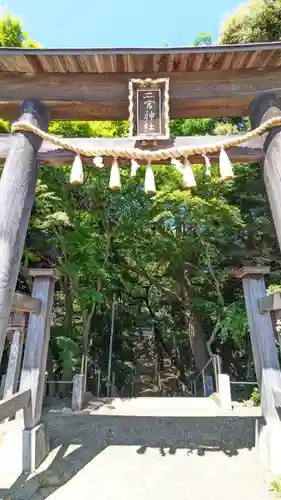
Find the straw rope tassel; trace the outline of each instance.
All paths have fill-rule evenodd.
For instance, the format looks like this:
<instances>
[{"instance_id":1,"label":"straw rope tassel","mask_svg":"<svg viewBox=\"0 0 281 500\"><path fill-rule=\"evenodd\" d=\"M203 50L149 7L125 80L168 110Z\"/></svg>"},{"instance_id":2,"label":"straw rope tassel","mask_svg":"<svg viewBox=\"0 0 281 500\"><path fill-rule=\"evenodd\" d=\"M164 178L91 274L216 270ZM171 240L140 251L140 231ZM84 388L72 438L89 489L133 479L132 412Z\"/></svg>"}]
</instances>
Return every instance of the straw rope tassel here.
<instances>
[{"instance_id":1,"label":"straw rope tassel","mask_svg":"<svg viewBox=\"0 0 281 500\"><path fill-rule=\"evenodd\" d=\"M224 148L222 148L220 152L219 160L220 174L222 180L230 180L234 178L233 166Z\"/></svg>"},{"instance_id":2,"label":"straw rope tassel","mask_svg":"<svg viewBox=\"0 0 281 500\"><path fill-rule=\"evenodd\" d=\"M151 164L151 162L148 162L148 163L145 174L144 188L146 193L151 195L156 193L156 189L154 176L153 171Z\"/></svg>"},{"instance_id":3,"label":"straw rope tassel","mask_svg":"<svg viewBox=\"0 0 281 500\"><path fill-rule=\"evenodd\" d=\"M171 159L171 163L179 172L183 174L183 166L180 160L178 159Z\"/></svg>"},{"instance_id":4,"label":"straw rope tassel","mask_svg":"<svg viewBox=\"0 0 281 500\"><path fill-rule=\"evenodd\" d=\"M83 172L83 164L80 156L78 155L76 155L73 163L70 178L70 184L79 185L79 184L83 184L84 177Z\"/></svg>"},{"instance_id":5,"label":"straw rope tassel","mask_svg":"<svg viewBox=\"0 0 281 500\"><path fill-rule=\"evenodd\" d=\"M139 169L139 165L137 161L133 159L131 161L131 178L135 177L138 169Z\"/></svg>"},{"instance_id":6,"label":"straw rope tassel","mask_svg":"<svg viewBox=\"0 0 281 500\"><path fill-rule=\"evenodd\" d=\"M211 177L211 164L210 160L207 155L203 155L205 162L205 166L206 166L205 170L205 174L207 177Z\"/></svg>"},{"instance_id":7,"label":"straw rope tassel","mask_svg":"<svg viewBox=\"0 0 281 500\"><path fill-rule=\"evenodd\" d=\"M98 168L102 168L104 167L103 158L99 156L97 156L93 158L93 164Z\"/></svg>"},{"instance_id":8,"label":"straw rope tassel","mask_svg":"<svg viewBox=\"0 0 281 500\"><path fill-rule=\"evenodd\" d=\"M120 172L119 166L117 158L114 158L112 164L110 176L109 186L111 190L118 191L121 189L121 185Z\"/></svg>"},{"instance_id":9,"label":"straw rope tassel","mask_svg":"<svg viewBox=\"0 0 281 500\"><path fill-rule=\"evenodd\" d=\"M190 188L195 187L196 187L196 181L193 172L192 167L188 159L186 157L184 161L183 176L183 181L184 187Z\"/></svg>"},{"instance_id":10,"label":"straw rope tassel","mask_svg":"<svg viewBox=\"0 0 281 500\"><path fill-rule=\"evenodd\" d=\"M243 134L239 134L233 138L229 138L222 142L210 145L207 144L199 147L195 145L187 147L173 147L165 149L150 150L146 150L135 148L112 148L104 147L99 149L79 147L68 139L61 138L42 130L38 127L24 120L13 123L11 127L12 134L19 131L31 132L37 135L42 139L50 142L60 148L72 151L80 156L87 157L101 156L106 157L121 157L125 159L134 159L140 161L155 161L159 162L173 158L187 157L196 154L203 154L219 152L223 149L227 149L231 147L238 146L258 136L260 136L272 128L281 125L281 117L279 116L267 120L255 129Z\"/></svg>"}]
</instances>

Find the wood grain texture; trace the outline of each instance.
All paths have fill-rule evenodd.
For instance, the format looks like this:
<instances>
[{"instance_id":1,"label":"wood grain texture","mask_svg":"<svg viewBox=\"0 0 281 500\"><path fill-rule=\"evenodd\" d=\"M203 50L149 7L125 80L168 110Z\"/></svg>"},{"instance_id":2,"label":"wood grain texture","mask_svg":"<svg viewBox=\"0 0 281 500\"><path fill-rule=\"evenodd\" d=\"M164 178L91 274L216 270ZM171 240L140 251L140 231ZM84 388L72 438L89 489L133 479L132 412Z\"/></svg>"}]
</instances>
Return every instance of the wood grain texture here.
<instances>
[{"instance_id":1,"label":"wood grain texture","mask_svg":"<svg viewBox=\"0 0 281 500\"><path fill-rule=\"evenodd\" d=\"M14 119L18 113L18 107L23 100L32 97L43 101L49 105L53 119L104 120L111 120L128 119L128 83L130 78L138 77L147 78L154 75L150 73L112 73L92 74L80 72L72 74L70 78L68 73L61 72L47 73L27 73L0 71L0 111L5 118ZM258 69L234 69L230 68L229 71L201 69L195 72L180 72L174 71L167 73L159 72L154 76L159 78L169 75L170 85L170 118L191 117L242 116L247 114L248 108L253 98L257 97L261 92L272 91L281 97L281 76L279 70L271 69L266 73Z\"/></svg>"},{"instance_id":2,"label":"wood grain texture","mask_svg":"<svg viewBox=\"0 0 281 500\"><path fill-rule=\"evenodd\" d=\"M40 299L41 303L41 309L40 314L30 314L25 347L20 386L20 390L25 390L31 387L32 413L25 422L25 427L30 429L40 422L42 409L42 404L44 395L46 366L49 340L55 279L54 276L54 270L50 269L48 276L47 270L42 269L42 275L40 275L40 269L38 269L34 280L32 297Z\"/></svg>"},{"instance_id":3,"label":"wood grain texture","mask_svg":"<svg viewBox=\"0 0 281 500\"><path fill-rule=\"evenodd\" d=\"M18 384L19 378L22 355L23 343L23 334L20 330L16 330L13 334L12 342L10 348L9 358L8 365L5 382L4 393L4 399L9 397L17 391Z\"/></svg>"},{"instance_id":4,"label":"wood grain texture","mask_svg":"<svg viewBox=\"0 0 281 500\"><path fill-rule=\"evenodd\" d=\"M5 384L6 375L5 374L3 375L2 376L0 380L0 399L4 398L3 397Z\"/></svg>"},{"instance_id":5,"label":"wood grain texture","mask_svg":"<svg viewBox=\"0 0 281 500\"><path fill-rule=\"evenodd\" d=\"M41 304L40 300L18 292L15 292L13 297L12 308L13 311L27 312L31 313L40 314Z\"/></svg>"},{"instance_id":6,"label":"wood grain texture","mask_svg":"<svg viewBox=\"0 0 281 500\"><path fill-rule=\"evenodd\" d=\"M261 397L261 406L263 415L267 422L274 420L279 421L279 417L276 410L273 389L281 389L281 375L274 334L271 319L269 312L260 313L258 305L258 300L262 297L266 296L266 290L264 278L261 274L259 277L244 277L242 280L251 339L255 369Z\"/></svg>"},{"instance_id":7,"label":"wood grain texture","mask_svg":"<svg viewBox=\"0 0 281 500\"><path fill-rule=\"evenodd\" d=\"M218 45L193 47L169 48L130 48L68 49L52 49L0 48L0 70L4 71L34 73L54 72L63 73L77 73L81 72L96 73L132 73L136 72L140 74L166 72L166 73L187 71L194 72L201 70L213 71L219 69L227 70L245 68L257 68L261 69L280 66L281 46L280 42L273 42L269 43L228 45Z\"/></svg>"},{"instance_id":8,"label":"wood grain texture","mask_svg":"<svg viewBox=\"0 0 281 500\"><path fill-rule=\"evenodd\" d=\"M123 148L131 150L135 147L141 149L147 149L147 147L142 146L141 142L131 138L73 138L68 141L79 147L90 149L103 148L101 149ZM228 155L233 163L245 162L248 163L260 161L263 157L263 137L258 137L241 146L228 149ZM75 157L75 153L68 150L60 149L48 141L44 141L38 153L38 159L41 165L71 165ZM158 148L183 147L209 145L216 144L221 141L226 140L226 136L194 136L192 137L177 137L162 141L159 141L157 147L148 146L148 148L153 150ZM5 159L14 143L14 136L4 134L0 134L0 159ZM201 164L205 161L201 155L195 155L190 158L191 163L197 164ZM209 158L212 163L218 163L219 153L209 153ZM94 167L92 159L84 157L82 163ZM105 158L104 164L112 164L112 158ZM128 164L130 161L119 159L120 163ZM158 162L162 164L166 163L170 164L170 160ZM232 136L227 136L230 140Z\"/></svg>"},{"instance_id":9,"label":"wood grain texture","mask_svg":"<svg viewBox=\"0 0 281 500\"><path fill-rule=\"evenodd\" d=\"M281 292L277 292L270 294L265 297L259 299L258 303L260 312L262 313L266 311L276 311L280 310L281 312Z\"/></svg>"},{"instance_id":10,"label":"wood grain texture","mask_svg":"<svg viewBox=\"0 0 281 500\"><path fill-rule=\"evenodd\" d=\"M65 102L59 101L49 101L44 99L45 104L50 108L52 120L75 120L79 121L104 120L127 120L129 116L127 102L85 102L69 101ZM212 118L227 116L248 116L247 111L251 101L251 98L243 99L234 99L231 101L225 98L211 99L206 102L199 98L192 100L188 99L170 103L170 119L183 118L199 118L203 117ZM3 98L0 94L0 112L4 119L9 120L15 120L18 115L21 101L19 100L11 102L3 100Z\"/></svg>"},{"instance_id":11,"label":"wood grain texture","mask_svg":"<svg viewBox=\"0 0 281 500\"><path fill-rule=\"evenodd\" d=\"M263 145L265 155L262 163L263 177L276 231L278 241L280 249L281 249L281 169L281 127L275 127L269 131ZM269 119L277 116L281 116L281 103L275 94L263 94L253 101L249 110L249 114L253 128L257 126Z\"/></svg>"},{"instance_id":12,"label":"wood grain texture","mask_svg":"<svg viewBox=\"0 0 281 500\"><path fill-rule=\"evenodd\" d=\"M41 139L30 133L15 133L12 146L8 154L0 181L0 360L1 360L5 337L9 319L24 243L32 206L34 201L35 189L38 172L38 165L36 154L41 144ZM44 105L40 102L32 100L23 102L21 118L46 129L48 125L47 111Z\"/></svg>"},{"instance_id":13,"label":"wood grain texture","mask_svg":"<svg viewBox=\"0 0 281 500\"><path fill-rule=\"evenodd\" d=\"M14 415L14 414L22 409L26 410L30 403L31 397L31 393L30 388L29 390L21 391L15 394L4 400L0 401L0 422L2 422L6 419Z\"/></svg>"},{"instance_id":14,"label":"wood grain texture","mask_svg":"<svg viewBox=\"0 0 281 500\"><path fill-rule=\"evenodd\" d=\"M16 311L12 310L10 316L9 321L9 325L7 331L7 337L8 339L12 339L13 332L18 329L22 331L25 327L28 319L25 313L21 311Z\"/></svg>"},{"instance_id":15,"label":"wood grain texture","mask_svg":"<svg viewBox=\"0 0 281 500\"><path fill-rule=\"evenodd\" d=\"M76 374L73 379L72 400L72 410L75 411L79 411L82 409L83 405L84 384L84 375L82 374Z\"/></svg>"}]
</instances>

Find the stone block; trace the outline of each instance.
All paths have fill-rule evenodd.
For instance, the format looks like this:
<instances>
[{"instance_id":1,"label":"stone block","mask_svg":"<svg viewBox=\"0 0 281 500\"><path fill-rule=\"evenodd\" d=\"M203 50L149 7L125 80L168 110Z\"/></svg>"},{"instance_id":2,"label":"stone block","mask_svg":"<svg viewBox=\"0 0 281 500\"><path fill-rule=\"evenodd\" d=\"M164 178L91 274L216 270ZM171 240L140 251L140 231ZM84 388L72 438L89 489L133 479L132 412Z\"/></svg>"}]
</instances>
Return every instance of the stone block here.
<instances>
[{"instance_id":1,"label":"stone block","mask_svg":"<svg viewBox=\"0 0 281 500\"><path fill-rule=\"evenodd\" d=\"M266 424L264 420L257 420L256 425L256 447L262 463L264 468L270 471L271 473L280 475L281 471L281 425L280 421L273 422Z\"/></svg>"},{"instance_id":2,"label":"stone block","mask_svg":"<svg viewBox=\"0 0 281 500\"><path fill-rule=\"evenodd\" d=\"M46 427L45 424L41 423L32 429L28 430L23 430L22 464L23 472L31 472L38 468L43 461L46 457L49 451L49 445Z\"/></svg>"},{"instance_id":3,"label":"stone block","mask_svg":"<svg viewBox=\"0 0 281 500\"><path fill-rule=\"evenodd\" d=\"M225 374L218 374L219 397L220 401L220 406L223 411L227 411L227 412L232 410L231 391L230 386L230 382L229 375Z\"/></svg>"}]
</instances>

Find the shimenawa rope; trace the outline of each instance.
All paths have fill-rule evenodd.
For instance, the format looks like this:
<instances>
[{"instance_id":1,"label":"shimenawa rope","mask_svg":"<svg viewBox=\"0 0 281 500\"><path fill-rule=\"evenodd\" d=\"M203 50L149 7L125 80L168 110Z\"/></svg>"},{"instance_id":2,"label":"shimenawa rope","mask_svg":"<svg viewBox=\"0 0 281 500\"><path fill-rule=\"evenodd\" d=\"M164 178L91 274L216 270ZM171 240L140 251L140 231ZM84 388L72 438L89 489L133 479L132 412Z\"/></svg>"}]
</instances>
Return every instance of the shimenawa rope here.
<instances>
[{"instance_id":1,"label":"shimenawa rope","mask_svg":"<svg viewBox=\"0 0 281 500\"><path fill-rule=\"evenodd\" d=\"M171 159L178 159L182 157L186 158L195 154L205 155L242 144L256 137L261 135L271 128L281 125L281 117L275 117L266 121L255 129L247 133L228 140L222 141L213 145L183 147L179 148L173 147L165 149L159 149L154 151L150 150L143 150L136 148L130 149L120 148L108 149L110 148L98 149L89 149L76 146L59 137L44 131L32 124L22 121L15 122L11 128L12 133L21 131L28 132L32 132L40 137L44 140L51 142L60 148L72 151L80 156L91 157L103 157L122 158L134 160L143 160L149 162Z\"/></svg>"}]
</instances>

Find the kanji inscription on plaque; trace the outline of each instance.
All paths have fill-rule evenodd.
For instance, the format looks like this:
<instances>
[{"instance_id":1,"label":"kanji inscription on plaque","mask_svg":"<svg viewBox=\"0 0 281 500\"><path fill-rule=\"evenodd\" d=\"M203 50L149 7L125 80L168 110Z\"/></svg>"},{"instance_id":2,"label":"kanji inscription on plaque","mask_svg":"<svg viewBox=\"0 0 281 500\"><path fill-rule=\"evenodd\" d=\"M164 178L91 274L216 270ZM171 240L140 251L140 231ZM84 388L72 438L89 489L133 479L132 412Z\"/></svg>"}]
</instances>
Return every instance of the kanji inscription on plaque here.
<instances>
[{"instance_id":1,"label":"kanji inscription on plaque","mask_svg":"<svg viewBox=\"0 0 281 500\"><path fill-rule=\"evenodd\" d=\"M169 94L168 79L164 78L154 80L150 79L142 80L131 80L129 83L129 102L130 136L142 139L165 139L169 137Z\"/></svg>"},{"instance_id":2,"label":"kanji inscription on plaque","mask_svg":"<svg viewBox=\"0 0 281 500\"><path fill-rule=\"evenodd\" d=\"M161 111L161 96L160 89L137 89L137 135L146 134L162 134Z\"/></svg>"}]
</instances>

